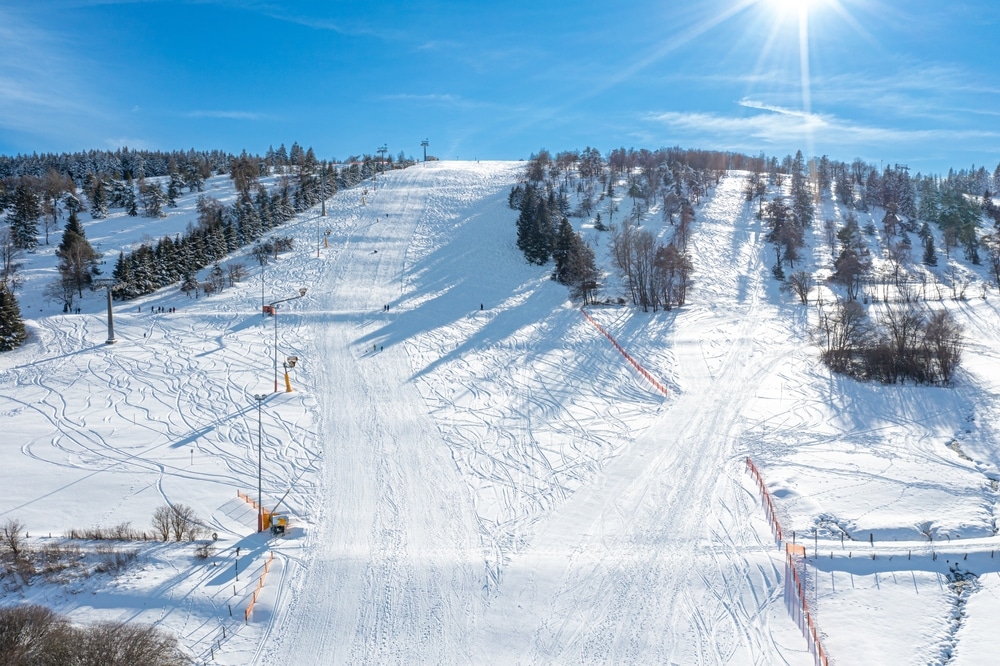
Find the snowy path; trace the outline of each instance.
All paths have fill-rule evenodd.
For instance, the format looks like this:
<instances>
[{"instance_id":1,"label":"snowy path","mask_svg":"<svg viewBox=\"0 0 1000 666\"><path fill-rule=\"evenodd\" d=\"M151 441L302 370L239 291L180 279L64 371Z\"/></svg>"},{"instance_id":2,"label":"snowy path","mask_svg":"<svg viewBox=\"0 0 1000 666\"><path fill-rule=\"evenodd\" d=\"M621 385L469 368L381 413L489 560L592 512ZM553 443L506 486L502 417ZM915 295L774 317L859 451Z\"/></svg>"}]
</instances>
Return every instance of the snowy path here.
<instances>
[{"instance_id":1,"label":"snowy path","mask_svg":"<svg viewBox=\"0 0 1000 666\"><path fill-rule=\"evenodd\" d=\"M703 214L695 251L707 274L724 276L680 314L662 344L670 350L654 370L681 393L664 403L573 308L562 308L559 287L515 271L485 294L475 283L475 271L503 270L509 262L454 251L470 244L458 211L440 210L426 174L414 170L384 184L361 213L343 211L355 226L342 230L317 298L316 353L326 361L317 382L323 418L319 431L325 453L322 509L310 541L317 554L294 564L288 602L271 631L264 663L345 662L583 662L772 663L782 660L775 637L795 643L797 634L774 599L780 592L778 559L743 472L738 430L752 389L782 356L788 336L766 329L756 221L740 216L740 182L725 181ZM494 230L474 227L488 246ZM774 611L781 615L777 632L768 624ZM598 311L596 317L619 317L622 311ZM488 299L493 307L477 310L475 301ZM510 234L501 227L496 242Z\"/></svg>"},{"instance_id":2,"label":"snowy path","mask_svg":"<svg viewBox=\"0 0 1000 666\"><path fill-rule=\"evenodd\" d=\"M326 321L314 330L317 358L323 359L323 369L317 380L322 420L319 433L325 456L321 511L311 544L314 551L295 573L296 586L271 635L273 643L264 663L385 663L448 662L467 651L477 598L468 594L482 585L483 574L475 519L468 494L414 385L405 348L392 339L393 321L413 316L399 301L407 286L401 281L415 227L429 215L443 215L435 206L435 187L445 187L447 172L428 182L424 173L414 169L382 184L329 264L317 305ZM423 178L418 188L410 181Z\"/></svg>"},{"instance_id":3,"label":"snowy path","mask_svg":"<svg viewBox=\"0 0 1000 666\"><path fill-rule=\"evenodd\" d=\"M785 351L786 337L765 328L761 310L763 268L757 256L756 221L740 217L739 181L724 181L706 210L695 240L695 266L724 279L711 285L715 293L697 292L676 322L671 342L683 391L658 417L648 431L605 468L596 482L582 489L544 521L537 540L507 572L505 585L484 624L493 633L485 645L504 645L507 650L500 658L480 655L486 661L534 663L777 663L782 661L768 622L781 588L773 545L766 532L748 521L759 513L743 479L741 453L735 447L743 409L754 389ZM794 641L783 625L779 631Z\"/></svg>"}]
</instances>

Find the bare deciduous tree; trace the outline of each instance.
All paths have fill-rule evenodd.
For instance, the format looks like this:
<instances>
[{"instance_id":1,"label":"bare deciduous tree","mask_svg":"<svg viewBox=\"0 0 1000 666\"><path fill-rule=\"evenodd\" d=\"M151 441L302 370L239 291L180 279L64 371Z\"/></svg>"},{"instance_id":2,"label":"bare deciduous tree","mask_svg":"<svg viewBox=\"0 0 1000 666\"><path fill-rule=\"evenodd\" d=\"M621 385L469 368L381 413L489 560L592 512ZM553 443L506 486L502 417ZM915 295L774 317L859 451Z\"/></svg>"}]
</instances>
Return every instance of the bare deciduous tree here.
<instances>
[{"instance_id":1,"label":"bare deciduous tree","mask_svg":"<svg viewBox=\"0 0 1000 666\"><path fill-rule=\"evenodd\" d=\"M154 533L159 536L161 540L165 541L169 540L171 532L171 518L172 508L168 505L164 505L157 508L154 512L152 522Z\"/></svg>"},{"instance_id":2,"label":"bare deciduous tree","mask_svg":"<svg viewBox=\"0 0 1000 666\"><path fill-rule=\"evenodd\" d=\"M796 271L790 275L787 281L788 288L799 297L802 304L808 304L808 296L814 285L814 281L812 275L805 271Z\"/></svg>"},{"instance_id":3,"label":"bare deciduous tree","mask_svg":"<svg viewBox=\"0 0 1000 666\"><path fill-rule=\"evenodd\" d=\"M947 310L935 310L928 318L924 332L924 345L936 362L942 381L946 383L950 382L961 359L962 345L962 328Z\"/></svg>"},{"instance_id":4,"label":"bare deciduous tree","mask_svg":"<svg viewBox=\"0 0 1000 666\"><path fill-rule=\"evenodd\" d=\"M20 556L23 552L25 548L24 538L25 526L21 521L11 518L4 522L0 529L0 546L6 551L12 554L15 558Z\"/></svg>"},{"instance_id":5,"label":"bare deciduous tree","mask_svg":"<svg viewBox=\"0 0 1000 666\"><path fill-rule=\"evenodd\" d=\"M20 267L19 259L23 256L24 251L17 246L13 234L8 226L4 226L0 228L0 281L7 285L9 290L13 292L18 285L19 281L16 274Z\"/></svg>"}]
</instances>

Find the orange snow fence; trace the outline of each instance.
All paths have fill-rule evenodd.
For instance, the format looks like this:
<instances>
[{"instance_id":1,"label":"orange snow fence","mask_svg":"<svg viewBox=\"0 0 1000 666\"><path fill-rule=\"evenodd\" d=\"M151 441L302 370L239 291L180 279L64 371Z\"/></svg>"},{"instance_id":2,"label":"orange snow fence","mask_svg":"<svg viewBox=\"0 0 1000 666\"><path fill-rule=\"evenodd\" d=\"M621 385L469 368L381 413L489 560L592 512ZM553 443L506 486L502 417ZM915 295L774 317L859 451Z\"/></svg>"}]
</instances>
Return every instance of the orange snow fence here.
<instances>
[{"instance_id":1,"label":"orange snow fence","mask_svg":"<svg viewBox=\"0 0 1000 666\"><path fill-rule=\"evenodd\" d=\"M252 505L254 509L258 509L258 504L256 500L255 500L248 494L238 490L237 494L239 498Z\"/></svg>"},{"instance_id":2,"label":"orange snow fence","mask_svg":"<svg viewBox=\"0 0 1000 666\"><path fill-rule=\"evenodd\" d=\"M622 348L620 344L583 309L581 307L581 312L586 319L605 336L624 357L645 379L661 393L665 396L669 395L668 389L657 380Z\"/></svg>"},{"instance_id":3,"label":"orange snow fence","mask_svg":"<svg viewBox=\"0 0 1000 666\"><path fill-rule=\"evenodd\" d=\"M809 609L798 565L806 556L805 546L785 543L785 563L784 596L787 610L800 628L806 640L816 666L829 666L828 656L821 644L819 631ZM745 463L756 481L762 497L766 514L771 525L776 541L780 545L783 538L781 529L770 493L767 488L760 473L748 455Z\"/></svg>"},{"instance_id":4,"label":"orange snow fence","mask_svg":"<svg viewBox=\"0 0 1000 666\"><path fill-rule=\"evenodd\" d=\"M765 512L772 527L772 531L779 546L783 538L782 530L778 521L777 516L771 496L758 470L752 461L749 456L746 456L746 464L748 469L756 481L762 496Z\"/></svg>"},{"instance_id":5,"label":"orange snow fence","mask_svg":"<svg viewBox=\"0 0 1000 666\"><path fill-rule=\"evenodd\" d=\"M270 565L273 560L273 552L271 552L268 559L265 562L263 571L259 578L255 589L251 596L251 599L245 611L245 622L248 622L253 610L255 604L258 598L259 593L262 588L269 569Z\"/></svg>"},{"instance_id":6,"label":"orange snow fence","mask_svg":"<svg viewBox=\"0 0 1000 666\"><path fill-rule=\"evenodd\" d=\"M258 503L248 494L238 490L238 497L248 503L255 509L259 509L260 523L257 530L261 531L269 528L271 524L271 520L272 512L263 507L259 507Z\"/></svg>"},{"instance_id":7,"label":"orange snow fence","mask_svg":"<svg viewBox=\"0 0 1000 666\"><path fill-rule=\"evenodd\" d=\"M802 579L799 573L797 564L805 555L805 547L786 543L784 598L788 611L800 628L806 640L810 651L813 655L816 666L829 666L829 659L821 643L818 628L809 610Z\"/></svg>"}]
</instances>

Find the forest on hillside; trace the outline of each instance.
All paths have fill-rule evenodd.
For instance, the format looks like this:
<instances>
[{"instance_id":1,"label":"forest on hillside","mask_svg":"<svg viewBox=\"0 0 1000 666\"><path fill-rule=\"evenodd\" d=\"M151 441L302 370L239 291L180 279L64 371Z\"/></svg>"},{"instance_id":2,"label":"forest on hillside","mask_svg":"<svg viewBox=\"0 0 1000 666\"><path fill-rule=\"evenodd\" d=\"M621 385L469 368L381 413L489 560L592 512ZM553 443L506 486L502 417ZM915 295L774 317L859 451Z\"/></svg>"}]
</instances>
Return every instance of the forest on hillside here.
<instances>
[{"instance_id":1,"label":"forest on hillside","mask_svg":"<svg viewBox=\"0 0 1000 666\"><path fill-rule=\"evenodd\" d=\"M1000 186L1000 164L991 172L981 165L937 175L912 174L904 164L877 167L858 158L849 163L823 157L807 160L801 152L783 157L678 148L600 150L591 147L554 153L542 150L530 157L508 200L516 215L516 244L530 264L553 265L552 278L569 288L570 297L586 305L603 300L655 312L685 305L696 269L687 248L699 206L728 173L745 177L745 200L767 227L774 278L805 304L820 286L836 290L836 304L821 319L822 357L832 369L861 377L948 383L960 356L960 333L943 314L917 306L946 281L952 297L965 297L976 271L960 270L953 257L981 270L995 286L1000 283L1000 208L992 199ZM45 291L69 313L86 288L110 287L114 299L129 300L173 284L188 293L211 293L239 281L246 272L241 263L221 261L244 247L261 266L278 253L291 249L291 238L269 233L342 189L361 185L384 171L413 165L406 157L352 156L343 161L319 160L312 149L295 144L258 155L205 151L95 151L0 158L0 316L3 320L0 346L13 349L25 339L16 297L24 255L57 241L58 277ZM196 196L197 220L185 229L105 258L87 239L83 219L100 220L111 214L159 218L183 198ZM227 174L238 196L226 205L203 192L206 179ZM610 265L602 265L581 229L608 236ZM824 241L830 253L829 267L816 266L809 256ZM869 302L897 303L869 319ZM620 280L622 293L609 293L603 288L612 276ZM100 272L104 260L115 266L108 276ZM944 276L933 272L943 252Z\"/></svg>"},{"instance_id":2,"label":"forest on hillside","mask_svg":"<svg viewBox=\"0 0 1000 666\"><path fill-rule=\"evenodd\" d=\"M880 168L857 159L850 163L821 158L807 161L800 151L783 159L709 151L616 149L606 156L589 147L582 151L540 152L528 160L521 181L510 192L509 205L517 211L517 245L528 262L540 265L554 262L552 277L569 288L571 297L586 304L598 302L602 284L611 275L595 261L594 247L570 223L571 217L583 220L578 226L609 234L610 265L626 291L618 300L654 312L684 305L696 267L686 249L701 201L726 173L739 172L745 176L744 197L766 227L773 260L771 273L784 289L807 305L811 294L834 293L834 302L822 316L816 333L825 363L835 371L888 383L906 380L949 384L961 359L962 333L947 310L927 305L945 284L952 298L964 299L979 274L983 298L989 281L1000 288L1000 208L992 199L1000 184L1000 164L992 173L984 167L949 172L946 176L911 174L906 166L896 164ZM828 267L814 257L821 243L829 249ZM655 232L643 227L655 216L662 224Z\"/></svg>"}]
</instances>

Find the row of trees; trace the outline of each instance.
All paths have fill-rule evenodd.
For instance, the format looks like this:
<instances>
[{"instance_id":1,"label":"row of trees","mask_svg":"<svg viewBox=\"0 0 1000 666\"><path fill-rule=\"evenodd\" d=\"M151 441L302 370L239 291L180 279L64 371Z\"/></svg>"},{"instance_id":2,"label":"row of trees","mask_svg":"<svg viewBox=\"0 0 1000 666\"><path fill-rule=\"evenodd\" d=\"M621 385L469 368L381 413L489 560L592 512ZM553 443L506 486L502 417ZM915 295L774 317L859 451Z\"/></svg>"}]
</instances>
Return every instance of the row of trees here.
<instances>
[{"instance_id":1,"label":"row of trees","mask_svg":"<svg viewBox=\"0 0 1000 666\"><path fill-rule=\"evenodd\" d=\"M569 287L573 298L581 298L585 304L590 302L591 296L598 286L599 274L597 270L593 251L572 227L567 217L561 213L554 189L549 189L547 195L530 182L522 186L518 184L512 191L509 200L511 207L520 211L517 221L517 245L529 263L544 265L551 259L555 260L553 279Z\"/></svg>"},{"instance_id":2,"label":"row of trees","mask_svg":"<svg viewBox=\"0 0 1000 666\"><path fill-rule=\"evenodd\" d=\"M153 626L131 623L109 622L86 626L76 626L67 619L42 606L29 604L0 608L0 663L18 666L69 664L76 666L132 666L140 663L146 666L178 666L189 663L178 647L176 639Z\"/></svg>"},{"instance_id":3,"label":"row of trees","mask_svg":"<svg viewBox=\"0 0 1000 666\"><path fill-rule=\"evenodd\" d=\"M595 231L611 231L611 254L634 304L646 310L669 309L685 302L693 264L684 252L694 217L694 205L718 182L727 167L737 162L743 167L754 159L730 153L668 149L653 151L621 148L611 151L606 161L596 149L588 147L583 152L567 151L553 156L544 150L531 157L525 170L525 182L512 188L509 205L521 211L517 221L518 245L529 262L542 265L552 257L556 259L555 279L571 286L571 297L582 297L586 303L591 294L580 285L598 287L599 275L593 261L593 252L572 229L567 216L588 217L605 201L608 225L599 211L593 219ZM672 240L660 243L652 233L640 228L645 216L657 204L662 210L663 219L671 224ZM631 200L631 212L615 225L615 213L620 209L615 189L625 187L624 196ZM569 203L569 193L575 187L579 204L574 210Z\"/></svg>"},{"instance_id":4,"label":"row of trees","mask_svg":"<svg viewBox=\"0 0 1000 666\"><path fill-rule=\"evenodd\" d=\"M863 379L872 379L885 383L894 383L907 380L930 384L945 384L950 382L960 362L963 344L961 328L947 310L923 311L913 304L897 304L881 309L874 322L870 320L863 306L856 301L846 299L837 303L832 312L822 313L819 326L823 362L834 371Z\"/></svg>"},{"instance_id":5,"label":"row of trees","mask_svg":"<svg viewBox=\"0 0 1000 666\"><path fill-rule=\"evenodd\" d=\"M226 206L209 196L201 195L198 202L198 221L182 235L164 236L154 245L145 243L129 252L121 252L112 274L114 281L112 293L116 299L130 300L179 281L186 290L197 289L196 275L199 271L220 261L228 255L257 241L265 234L293 217L297 207L291 202L304 200L303 194L296 196L289 187L282 187L271 195L263 186L259 186L254 201L248 202L239 199L234 205Z\"/></svg>"},{"instance_id":6,"label":"row of trees","mask_svg":"<svg viewBox=\"0 0 1000 666\"><path fill-rule=\"evenodd\" d=\"M58 156L0 157L4 178L0 180L0 215L5 214L8 224L0 228L0 351L12 350L28 337L14 293L21 284L18 273L24 253L37 249L40 222L44 223L45 243L64 212L69 216L57 251L59 278L46 288L46 295L61 302L66 313L100 273L101 254L89 243L79 217L88 203L92 219L104 218L112 208L122 209L129 215L164 216L164 206L174 207L185 189L199 193L211 173L229 173L240 196L232 206L225 206L210 197L200 197L198 222L181 233L120 253L113 274L113 296L124 301L180 281L183 291L218 291L246 275L242 264L232 264L224 271L218 262L228 254L257 242L264 234L342 188L353 187L381 170L403 168L413 163L402 156L380 160L367 155L352 158L344 167L317 160L313 151L294 144L285 158L283 146L264 159L244 153L237 157L220 153L140 153L125 149L111 153L92 152ZM291 248L291 238L277 239L259 244L252 254L262 265L273 255ZM282 175L271 193L258 180L278 168ZM215 264L204 283L197 280L197 272ZM168 177L164 183L147 180L147 175ZM80 165L99 167L86 172Z\"/></svg>"},{"instance_id":7,"label":"row of trees","mask_svg":"<svg viewBox=\"0 0 1000 666\"><path fill-rule=\"evenodd\" d=\"M250 200L259 178L277 171L294 181L295 210L308 208L340 187L351 187L375 175L378 169L403 168L412 162L392 159L378 160L370 156L352 157L350 163L339 168L332 162L319 162L312 148L302 149L296 142L287 156L283 146L271 156L260 157L243 152L239 157L218 153L143 153L124 149L110 153L83 153L57 156L0 158L0 215L6 213L16 247L31 252L38 246L38 236L44 232L46 245L64 213L82 212L85 200L93 219L103 219L111 209L122 209L130 216L162 217L166 207L175 207L183 191L201 192L206 179L214 173L229 173L244 200Z\"/></svg>"},{"instance_id":8,"label":"row of trees","mask_svg":"<svg viewBox=\"0 0 1000 666\"><path fill-rule=\"evenodd\" d=\"M115 298L128 300L178 282L184 292L217 291L243 278L242 264L235 264L225 273L218 262L231 253L254 244L265 234L343 188L349 188L374 175L380 165L370 155L339 169L334 164L317 160L312 148L301 150L296 143L288 160L278 159L277 164L284 172L271 192L259 181L272 169L272 162L244 153L229 160L229 174L239 195L235 203L227 206L203 194L198 201L198 223L181 235L163 237L154 245L144 244L128 253L122 252L112 275L115 282L112 292ZM263 265L272 254L291 249L291 239L276 239L253 256ZM199 282L196 276L200 270L214 265L207 281ZM389 160L386 164L393 168L401 168L407 164Z\"/></svg>"}]
</instances>

